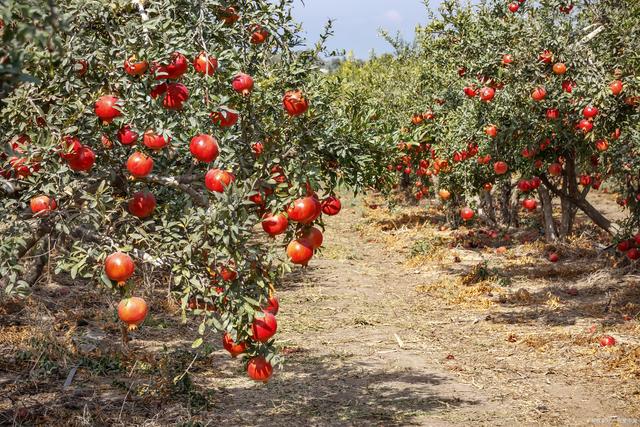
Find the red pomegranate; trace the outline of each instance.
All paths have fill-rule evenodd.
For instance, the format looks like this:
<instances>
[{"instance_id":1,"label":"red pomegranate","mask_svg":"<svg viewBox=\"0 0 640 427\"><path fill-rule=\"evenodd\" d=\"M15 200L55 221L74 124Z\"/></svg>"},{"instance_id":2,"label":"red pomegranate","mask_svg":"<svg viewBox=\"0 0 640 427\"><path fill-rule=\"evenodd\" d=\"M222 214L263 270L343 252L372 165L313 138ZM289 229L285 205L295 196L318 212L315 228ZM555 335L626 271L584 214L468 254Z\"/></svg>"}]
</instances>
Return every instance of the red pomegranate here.
<instances>
[{"instance_id":1,"label":"red pomegranate","mask_svg":"<svg viewBox=\"0 0 640 427\"><path fill-rule=\"evenodd\" d=\"M590 120L586 119L581 119L576 127L584 133L588 133L592 131L593 129L593 124Z\"/></svg>"},{"instance_id":2,"label":"red pomegranate","mask_svg":"<svg viewBox=\"0 0 640 427\"><path fill-rule=\"evenodd\" d=\"M279 310L279 300L276 296L272 296L268 299L267 303L269 304L262 310L266 313L270 313L276 316Z\"/></svg>"},{"instance_id":3,"label":"red pomegranate","mask_svg":"<svg viewBox=\"0 0 640 427\"><path fill-rule=\"evenodd\" d=\"M95 153L88 147L82 146L78 151L76 156L68 161L68 164L71 169L75 171L84 172L90 171L95 162Z\"/></svg>"},{"instance_id":4,"label":"red pomegranate","mask_svg":"<svg viewBox=\"0 0 640 427\"><path fill-rule=\"evenodd\" d=\"M130 297L132 298L123 299L118 306L118 315L121 321L127 325L128 325L129 330L133 330L143 323L148 313L148 307L144 299L137 297Z\"/></svg>"},{"instance_id":5,"label":"red pomegranate","mask_svg":"<svg viewBox=\"0 0 640 427\"><path fill-rule=\"evenodd\" d=\"M82 147L82 145L78 137L66 136L63 139L60 154L59 152L60 157L68 161L77 157ZM13 149L16 151L20 152L20 151Z\"/></svg>"},{"instance_id":6,"label":"red pomegranate","mask_svg":"<svg viewBox=\"0 0 640 427\"><path fill-rule=\"evenodd\" d=\"M558 163L552 163L548 168L548 173L553 176L560 176L562 173L562 165Z\"/></svg>"},{"instance_id":7,"label":"red pomegranate","mask_svg":"<svg viewBox=\"0 0 640 427\"><path fill-rule=\"evenodd\" d=\"M153 130L147 130L143 136L143 144L148 148L154 150L160 150L167 146L168 142L163 135L156 134Z\"/></svg>"},{"instance_id":8,"label":"red pomegranate","mask_svg":"<svg viewBox=\"0 0 640 427\"><path fill-rule=\"evenodd\" d=\"M240 73L233 78L232 83L232 88L237 92L243 94L241 95L246 95L250 94L253 89L254 85L254 81L252 77L244 73Z\"/></svg>"},{"instance_id":9,"label":"red pomegranate","mask_svg":"<svg viewBox=\"0 0 640 427\"><path fill-rule=\"evenodd\" d=\"M549 120L557 120L559 117L559 109L555 108L548 108L546 112L546 118Z\"/></svg>"},{"instance_id":10,"label":"red pomegranate","mask_svg":"<svg viewBox=\"0 0 640 427\"><path fill-rule=\"evenodd\" d=\"M191 139L190 146L190 151L194 157L200 161L207 163L213 162L219 156L219 147L216 139L210 135L204 134L200 134Z\"/></svg>"},{"instance_id":11,"label":"red pomegranate","mask_svg":"<svg viewBox=\"0 0 640 427\"><path fill-rule=\"evenodd\" d=\"M139 137L138 133L132 130L130 125L124 125L118 132L117 137L119 141L122 145L131 145L136 143Z\"/></svg>"},{"instance_id":12,"label":"red pomegranate","mask_svg":"<svg viewBox=\"0 0 640 427\"><path fill-rule=\"evenodd\" d=\"M163 108L170 110L178 110L182 109L183 105L189 98L189 92L186 86L180 83L162 83L154 88L150 94L153 99L163 95L162 102Z\"/></svg>"},{"instance_id":13,"label":"red pomegranate","mask_svg":"<svg viewBox=\"0 0 640 427\"><path fill-rule=\"evenodd\" d=\"M598 108L591 106L586 106L583 110L583 116L587 119L591 119L596 117L599 113L599 112Z\"/></svg>"},{"instance_id":14,"label":"red pomegranate","mask_svg":"<svg viewBox=\"0 0 640 427\"><path fill-rule=\"evenodd\" d=\"M156 201L155 197L151 192L147 191L143 191L134 193L132 199L128 203L128 209L131 214L139 218L143 219L148 217L152 215L156 207Z\"/></svg>"},{"instance_id":15,"label":"red pomegranate","mask_svg":"<svg viewBox=\"0 0 640 427\"><path fill-rule=\"evenodd\" d=\"M214 74L218 67L218 61L216 57L210 56L204 52L200 52L194 60L193 64L196 71L201 74L212 75Z\"/></svg>"},{"instance_id":16,"label":"red pomegranate","mask_svg":"<svg viewBox=\"0 0 640 427\"><path fill-rule=\"evenodd\" d=\"M251 43L256 45L264 43L269 36L269 32L264 28L258 24L253 24L248 30L252 33L250 41Z\"/></svg>"},{"instance_id":17,"label":"red pomegranate","mask_svg":"<svg viewBox=\"0 0 640 427\"><path fill-rule=\"evenodd\" d=\"M329 216L333 216L338 214L341 210L341 202L337 197L333 196L328 196L323 200L321 205L323 213Z\"/></svg>"},{"instance_id":18,"label":"red pomegranate","mask_svg":"<svg viewBox=\"0 0 640 427\"><path fill-rule=\"evenodd\" d=\"M309 103L300 90L293 90L286 92L283 98L283 105L286 112L291 116L298 116L303 114L307 111L309 107Z\"/></svg>"},{"instance_id":19,"label":"red pomegranate","mask_svg":"<svg viewBox=\"0 0 640 427\"><path fill-rule=\"evenodd\" d=\"M536 210L537 206L537 201L534 199L527 199L523 200L522 204L524 208L530 211L532 211Z\"/></svg>"},{"instance_id":20,"label":"red pomegranate","mask_svg":"<svg viewBox=\"0 0 640 427\"><path fill-rule=\"evenodd\" d=\"M258 313L254 319L252 325L252 330L253 340L264 343L273 337L277 331L277 322L275 317L273 314L266 312L262 312L263 316L258 318Z\"/></svg>"},{"instance_id":21,"label":"red pomegranate","mask_svg":"<svg viewBox=\"0 0 640 427\"><path fill-rule=\"evenodd\" d=\"M497 175L501 175L505 174L508 170L509 169L507 163L503 161L498 161L494 163L494 171Z\"/></svg>"},{"instance_id":22,"label":"red pomegranate","mask_svg":"<svg viewBox=\"0 0 640 427\"><path fill-rule=\"evenodd\" d=\"M313 245L309 240L302 238L291 241L288 245L287 250L287 254L289 258L293 264L302 265L307 265L309 261L313 256L314 251Z\"/></svg>"},{"instance_id":23,"label":"red pomegranate","mask_svg":"<svg viewBox=\"0 0 640 427\"><path fill-rule=\"evenodd\" d=\"M615 338L609 335L607 335L602 337L601 338L599 342L599 343L601 347L615 346L616 342Z\"/></svg>"},{"instance_id":24,"label":"red pomegranate","mask_svg":"<svg viewBox=\"0 0 640 427\"><path fill-rule=\"evenodd\" d=\"M133 76L139 76L143 74L147 71L148 67L148 61L137 61L136 56L132 56L124 61L124 70L128 75Z\"/></svg>"},{"instance_id":25,"label":"red pomegranate","mask_svg":"<svg viewBox=\"0 0 640 427\"><path fill-rule=\"evenodd\" d=\"M116 108L118 105L119 99L111 95L106 95L99 98L96 102L94 108L95 113L98 118L105 123L111 123L112 120L121 115L120 110Z\"/></svg>"},{"instance_id":26,"label":"red pomegranate","mask_svg":"<svg viewBox=\"0 0 640 427\"><path fill-rule=\"evenodd\" d=\"M42 195L34 197L30 200L30 207L33 214L37 216L41 216L46 214L57 208L57 204L55 200L45 195Z\"/></svg>"},{"instance_id":27,"label":"red pomegranate","mask_svg":"<svg viewBox=\"0 0 640 427\"><path fill-rule=\"evenodd\" d=\"M105 271L109 279L121 283L129 279L132 275L135 269L133 261L129 255L121 252L114 252L105 259Z\"/></svg>"},{"instance_id":28,"label":"red pomegranate","mask_svg":"<svg viewBox=\"0 0 640 427\"><path fill-rule=\"evenodd\" d=\"M623 87L623 82L619 80L615 80L609 86L611 91L614 96L617 96L621 94L623 90L624 86Z\"/></svg>"},{"instance_id":29,"label":"red pomegranate","mask_svg":"<svg viewBox=\"0 0 640 427\"><path fill-rule=\"evenodd\" d=\"M318 228L314 227L309 227L303 229L300 233L300 237L308 240L313 245L313 249L317 249L322 246L323 240L323 234Z\"/></svg>"},{"instance_id":30,"label":"red pomegranate","mask_svg":"<svg viewBox=\"0 0 640 427\"><path fill-rule=\"evenodd\" d=\"M250 359L247 365L247 372L249 377L253 380L265 383L270 379L273 373L273 368L271 364L262 356L258 356Z\"/></svg>"},{"instance_id":31,"label":"red pomegranate","mask_svg":"<svg viewBox=\"0 0 640 427\"><path fill-rule=\"evenodd\" d=\"M239 117L239 113L232 109L225 107L221 107L220 111L210 113L210 117L213 123L221 127L226 128L234 126L238 121Z\"/></svg>"},{"instance_id":32,"label":"red pomegranate","mask_svg":"<svg viewBox=\"0 0 640 427\"><path fill-rule=\"evenodd\" d=\"M186 57L182 54L178 52L174 52L171 57L171 62L167 65L163 65L158 67L156 71L156 80L167 79L177 79L181 77L188 69L188 61Z\"/></svg>"},{"instance_id":33,"label":"red pomegranate","mask_svg":"<svg viewBox=\"0 0 640 427\"><path fill-rule=\"evenodd\" d=\"M272 236L280 235L285 232L288 226L288 222L287 217L284 213L280 213L274 215L268 214L263 217L262 223L262 227L265 232Z\"/></svg>"},{"instance_id":34,"label":"red pomegranate","mask_svg":"<svg viewBox=\"0 0 640 427\"><path fill-rule=\"evenodd\" d=\"M229 333L225 332L223 336L223 340L222 341L224 349L228 351L232 357L236 357L241 354L245 353L248 345L244 342L236 343L232 337Z\"/></svg>"},{"instance_id":35,"label":"red pomegranate","mask_svg":"<svg viewBox=\"0 0 640 427\"><path fill-rule=\"evenodd\" d=\"M294 201L292 205L288 208L287 213L290 220L303 223L309 223L315 215L317 210L316 204L316 200L312 197L308 197L300 198Z\"/></svg>"},{"instance_id":36,"label":"red pomegranate","mask_svg":"<svg viewBox=\"0 0 640 427\"><path fill-rule=\"evenodd\" d=\"M495 138L497 137L498 129L495 125L490 125L485 128L485 134L493 138Z\"/></svg>"},{"instance_id":37,"label":"red pomegranate","mask_svg":"<svg viewBox=\"0 0 640 427\"><path fill-rule=\"evenodd\" d=\"M211 191L220 193L224 192L224 189L231 184L235 180L235 176L230 172L218 169L209 170L205 176L205 186Z\"/></svg>"},{"instance_id":38,"label":"red pomegranate","mask_svg":"<svg viewBox=\"0 0 640 427\"><path fill-rule=\"evenodd\" d=\"M480 90L479 94L480 98L483 102L489 102L494 99L495 94L495 90L493 88L489 87L485 87Z\"/></svg>"},{"instance_id":39,"label":"red pomegranate","mask_svg":"<svg viewBox=\"0 0 640 427\"><path fill-rule=\"evenodd\" d=\"M538 102L544 100L546 97L547 93L545 88L543 87L538 87L532 92L531 96L533 100Z\"/></svg>"},{"instance_id":40,"label":"red pomegranate","mask_svg":"<svg viewBox=\"0 0 640 427\"><path fill-rule=\"evenodd\" d=\"M148 176L151 172L154 166L154 162L152 158L141 152L134 152L129 157L126 165L129 172L132 176L138 178L142 178Z\"/></svg>"},{"instance_id":41,"label":"red pomegranate","mask_svg":"<svg viewBox=\"0 0 640 427\"><path fill-rule=\"evenodd\" d=\"M460 210L460 213L461 217L464 221L468 221L470 220L475 216L475 212L471 209L467 207L465 207Z\"/></svg>"},{"instance_id":42,"label":"red pomegranate","mask_svg":"<svg viewBox=\"0 0 640 427\"><path fill-rule=\"evenodd\" d=\"M559 256L557 253L553 252L554 253L550 253L548 256L549 261L553 263L557 263L559 260Z\"/></svg>"}]
</instances>

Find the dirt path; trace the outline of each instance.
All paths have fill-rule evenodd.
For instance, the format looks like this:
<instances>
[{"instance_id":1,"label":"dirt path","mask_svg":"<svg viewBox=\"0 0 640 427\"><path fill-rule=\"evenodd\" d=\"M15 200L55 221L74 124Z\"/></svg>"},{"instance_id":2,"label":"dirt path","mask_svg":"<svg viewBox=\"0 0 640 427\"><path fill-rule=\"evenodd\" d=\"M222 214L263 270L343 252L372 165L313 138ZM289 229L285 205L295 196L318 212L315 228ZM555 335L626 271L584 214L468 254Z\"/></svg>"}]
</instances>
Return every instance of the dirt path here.
<instances>
[{"instance_id":1,"label":"dirt path","mask_svg":"<svg viewBox=\"0 0 640 427\"><path fill-rule=\"evenodd\" d=\"M168 310L157 309L131 342L132 354L123 356L118 344L118 329L111 313L104 311L109 299L87 283L64 287L50 283L41 296L1 317L0 362L0 424L20 423L19 408L23 408L25 424L58 425L390 426L395 425L451 426L588 425L640 425L640 284L636 276L616 273L605 258L577 241L570 248L557 248L563 260L555 266L543 260L544 246L511 242L505 255L496 255L495 248L478 246L478 231L461 237L439 229L425 207L393 211L367 209L360 200L345 200L343 212L328 221L323 253L306 270L296 269L279 292L280 302L277 342L287 362L266 386L249 381L238 360L232 360L216 341L211 356L194 361L188 345L196 334L193 325L179 325ZM82 351L90 352L67 389L61 387ZM614 348L600 349L597 338L606 332L614 335L619 343ZM81 349L88 336L106 345L104 349ZM188 369L191 375L176 383L170 380ZM161 307L164 295L159 289L154 305ZM65 346L76 348L71 358L61 349ZM463 249L472 240L474 249Z\"/></svg>"}]
</instances>

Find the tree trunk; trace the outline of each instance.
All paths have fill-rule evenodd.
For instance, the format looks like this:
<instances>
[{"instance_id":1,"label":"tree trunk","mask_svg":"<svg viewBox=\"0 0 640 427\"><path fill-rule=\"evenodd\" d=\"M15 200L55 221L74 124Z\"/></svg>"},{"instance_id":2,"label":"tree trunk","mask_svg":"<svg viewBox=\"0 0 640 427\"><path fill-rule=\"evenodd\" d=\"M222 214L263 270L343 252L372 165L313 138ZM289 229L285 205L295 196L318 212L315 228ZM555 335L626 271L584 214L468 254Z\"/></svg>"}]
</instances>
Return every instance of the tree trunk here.
<instances>
[{"instance_id":1,"label":"tree trunk","mask_svg":"<svg viewBox=\"0 0 640 427\"><path fill-rule=\"evenodd\" d=\"M541 202L542 206L541 206L543 214L543 221L545 236L546 241L550 243L555 242L559 239L558 234L557 228L553 217L553 213L552 200L550 196L549 191L546 186L543 185L538 188L538 192Z\"/></svg>"}]
</instances>

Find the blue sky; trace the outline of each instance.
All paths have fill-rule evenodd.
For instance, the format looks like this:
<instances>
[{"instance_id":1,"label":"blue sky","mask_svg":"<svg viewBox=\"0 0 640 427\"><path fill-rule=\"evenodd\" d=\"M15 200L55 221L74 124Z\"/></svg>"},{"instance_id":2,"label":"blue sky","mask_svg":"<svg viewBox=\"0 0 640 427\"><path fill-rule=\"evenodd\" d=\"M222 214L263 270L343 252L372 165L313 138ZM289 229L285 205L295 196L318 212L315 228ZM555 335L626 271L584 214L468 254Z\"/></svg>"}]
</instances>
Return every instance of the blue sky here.
<instances>
[{"instance_id":1,"label":"blue sky","mask_svg":"<svg viewBox=\"0 0 640 427\"><path fill-rule=\"evenodd\" d=\"M335 34L328 44L328 48L352 50L358 58L366 59L371 49L375 49L377 53L390 52L391 48L378 34L378 29L383 28L394 34L398 31L408 40L412 40L416 24L426 22L426 11L422 0L303 0L296 0L294 10L297 21L302 22L308 40L313 43L329 18L334 19L334 28ZM440 4L440 0L430 0L430 6L435 9Z\"/></svg>"}]
</instances>

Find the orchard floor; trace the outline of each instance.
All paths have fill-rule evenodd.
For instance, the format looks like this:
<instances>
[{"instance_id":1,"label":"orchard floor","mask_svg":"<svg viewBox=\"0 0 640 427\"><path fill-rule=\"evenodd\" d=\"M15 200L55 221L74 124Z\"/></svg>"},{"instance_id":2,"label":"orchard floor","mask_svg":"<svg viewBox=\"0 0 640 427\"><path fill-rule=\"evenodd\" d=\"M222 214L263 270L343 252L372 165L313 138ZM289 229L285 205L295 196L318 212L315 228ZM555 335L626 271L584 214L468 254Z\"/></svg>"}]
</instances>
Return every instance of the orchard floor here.
<instances>
[{"instance_id":1,"label":"orchard floor","mask_svg":"<svg viewBox=\"0 0 640 427\"><path fill-rule=\"evenodd\" d=\"M241 364L219 349L206 359L195 359L189 345L195 334L192 326L176 326L172 307L158 288L148 291L155 304L149 323L133 337L128 354L121 351L116 323L104 307L108 300L86 284L44 286L26 303L2 306L0 321L0 424L85 425L121 425L380 426L403 425L452 426L579 425L640 425L640 277L594 246L599 237L590 227L579 227L579 237L569 246L550 248L541 243L522 243L533 236L529 232L498 242L478 232L440 230L438 213L423 208L371 209L372 201L348 200L342 213L328 221L324 250L306 270L296 270L279 291L280 305L278 342L287 362L267 385L251 383L242 372ZM600 348L598 342L603 333L616 337L616 347ZM555 265L546 261L545 252L551 249L559 251L562 260ZM79 367L68 388L62 387L74 365ZM188 370L190 374L175 383L170 380Z\"/></svg>"}]
</instances>

